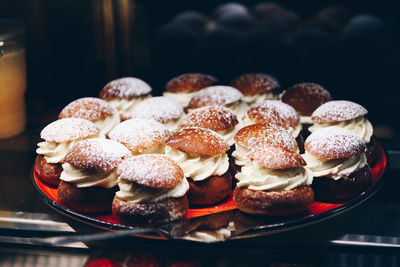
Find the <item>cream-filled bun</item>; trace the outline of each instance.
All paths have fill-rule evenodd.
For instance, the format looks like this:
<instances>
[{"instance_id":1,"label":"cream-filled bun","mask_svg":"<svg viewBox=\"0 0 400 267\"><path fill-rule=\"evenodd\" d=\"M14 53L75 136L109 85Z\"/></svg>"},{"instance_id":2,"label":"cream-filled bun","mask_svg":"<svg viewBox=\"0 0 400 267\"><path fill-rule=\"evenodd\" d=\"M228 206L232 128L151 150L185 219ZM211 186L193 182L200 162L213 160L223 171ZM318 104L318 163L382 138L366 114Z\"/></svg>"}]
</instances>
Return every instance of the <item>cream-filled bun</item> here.
<instances>
[{"instance_id":1,"label":"cream-filled bun","mask_svg":"<svg viewBox=\"0 0 400 267\"><path fill-rule=\"evenodd\" d=\"M185 175L188 179L190 186L188 197L189 203L196 204L211 204L222 200L228 196L231 191L232 181L229 171L229 160L226 152L229 148L228 143L224 140L222 136L211 130L203 128L192 127L180 129L172 134L166 143L167 145L165 153L166 155L176 161L183 170Z\"/></svg>"},{"instance_id":2,"label":"cream-filled bun","mask_svg":"<svg viewBox=\"0 0 400 267\"><path fill-rule=\"evenodd\" d=\"M246 102L249 105L267 100L277 99L278 97L277 89L280 88L280 84L278 80L272 76L267 74L261 73L248 73L240 76L233 81L232 80L231 86L237 89L243 93L242 101Z\"/></svg>"},{"instance_id":3,"label":"cream-filled bun","mask_svg":"<svg viewBox=\"0 0 400 267\"><path fill-rule=\"evenodd\" d=\"M100 130L91 122L87 120L76 118L68 118L55 121L46 126L41 132L40 136L45 141L39 143L36 151L38 155L35 164L35 170L39 178L45 182L52 185L58 185L60 175L62 171L61 164L65 162L65 157L69 149L77 142L84 139L97 137L100 133Z\"/></svg>"},{"instance_id":4,"label":"cream-filled bun","mask_svg":"<svg viewBox=\"0 0 400 267\"><path fill-rule=\"evenodd\" d=\"M230 146L234 144L234 137L236 133L239 129L239 122L237 116L230 109L220 106L206 106L201 108L193 110L187 114L182 118L178 124L179 129L183 128L192 127L199 127L209 129L214 131L220 134L227 141Z\"/></svg>"},{"instance_id":5,"label":"cream-filled bun","mask_svg":"<svg viewBox=\"0 0 400 267\"><path fill-rule=\"evenodd\" d=\"M118 142L106 139L93 138L80 141L70 148L65 159L66 162L62 165L63 169L60 178L61 180L58 191L58 201L63 205L74 210L89 212L101 212L110 210L117 183L116 168L121 161L132 156L130 151L124 146Z\"/></svg>"},{"instance_id":6,"label":"cream-filled bun","mask_svg":"<svg viewBox=\"0 0 400 267\"><path fill-rule=\"evenodd\" d=\"M314 111L320 106L325 103L332 100L332 98L329 92L319 84L306 82L302 83L296 84L291 87L283 92L281 96L281 101L293 107L299 114L301 123L306 124L312 124L311 116Z\"/></svg>"},{"instance_id":7,"label":"cream-filled bun","mask_svg":"<svg viewBox=\"0 0 400 267\"><path fill-rule=\"evenodd\" d=\"M180 219L185 217L188 207L188 202L186 194L189 189L189 185L182 170L176 162L164 155L148 154L144 155L140 155L127 159L120 163L117 170L119 190L116 194L112 206L112 212L115 217L125 224L150 226Z\"/></svg>"},{"instance_id":8,"label":"cream-filled bun","mask_svg":"<svg viewBox=\"0 0 400 267\"><path fill-rule=\"evenodd\" d=\"M131 151L133 155L146 154L163 154L165 150L165 145L166 139L171 135L168 129L160 123L154 120L149 119L137 118L128 120L124 121L115 127L108 135L110 139L121 143L127 147Z\"/></svg>"},{"instance_id":9,"label":"cream-filled bun","mask_svg":"<svg viewBox=\"0 0 400 267\"><path fill-rule=\"evenodd\" d=\"M152 89L147 83L140 79L133 77L125 77L123 78L115 79L105 85L101 91L99 95L100 98L106 101L118 111L121 116L128 112L138 103L139 103L145 99L151 97L151 93Z\"/></svg>"},{"instance_id":10,"label":"cream-filled bun","mask_svg":"<svg viewBox=\"0 0 400 267\"><path fill-rule=\"evenodd\" d=\"M198 92L194 95L190 101L188 106L188 110L192 110L206 106L223 106L228 108L232 110L238 117L240 122L244 117L248 108L247 104L241 100L244 95L238 90L230 86L225 86L219 85L217 86L211 86L203 89Z\"/></svg>"},{"instance_id":11,"label":"cream-filled bun","mask_svg":"<svg viewBox=\"0 0 400 267\"><path fill-rule=\"evenodd\" d=\"M319 199L328 200L337 200L350 198L358 194L364 190L370 185L371 179L371 172L365 155L366 147L365 143L362 138L347 130L339 127L332 126L315 131L305 140L305 153L303 157L307 163L307 167L313 172L314 180L313 186Z\"/></svg>"},{"instance_id":12,"label":"cream-filled bun","mask_svg":"<svg viewBox=\"0 0 400 267\"><path fill-rule=\"evenodd\" d=\"M152 119L162 124L166 127L171 130L176 129L176 126L183 113L183 106L172 98L161 96L157 97L153 97L149 98L138 104L128 113L122 119L141 118L148 119Z\"/></svg>"},{"instance_id":13,"label":"cream-filled bun","mask_svg":"<svg viewBox=\"0 0 400 267\"><path fill-rule=\"evenodd\" d=\"M100 130L100 134L104 136L120 122L120 118L118 113L115 108L114 108L104 100L99 98L89 97L85 97L76 100L68 104L60 113L58 117L59 119L68 118L79 118L88 120L94 123Z\"/></svg>"},{"instance_id":14,"label":"cream-filled bun","mask_svg":"<svg viewBox=\"0 0 400 267\"><path fill-rule=\"evenodd\" d=\"M186 73L173 78L166 84L166 92L164 92L164 96L172 98L178 102L184 107L188 105L191 99L196 92L204 88L211 86L217 82L216 78L210 75L199 73Z\"/></svg>"},{"instance_id":15,"label":"cream-filled bun","mask_svg":"<svg viewBox=\"0 0 400 267\"><path fill-rule=\"evenodd\" d=\"M247 156L252 160L251 163L242 167L240 172L235 176L238 181L234 192L233 199L237 207L245 213L274 216L289 215L303 211L314 201L314 194L311 185L313 178L311 171L305 167L306 163L299 153L287 150L281 147L264 144L265 145L253 146Z\"/></svg>"},{"instance_id":16,"label":"cream-filled bun","mask_svg":"<svg viewBox=\"0 0 400 267\"><path fill-rule=\"evenodd\" d=\"M247 112L247 116L245 122L246 125L257 123L265 123L283 128L291 133L295 138L299 135L302 128L299 117L295 109L289 105L281 102L277 100L266 100L260 103L252 105Z\"/></svg>"}]
</instances>

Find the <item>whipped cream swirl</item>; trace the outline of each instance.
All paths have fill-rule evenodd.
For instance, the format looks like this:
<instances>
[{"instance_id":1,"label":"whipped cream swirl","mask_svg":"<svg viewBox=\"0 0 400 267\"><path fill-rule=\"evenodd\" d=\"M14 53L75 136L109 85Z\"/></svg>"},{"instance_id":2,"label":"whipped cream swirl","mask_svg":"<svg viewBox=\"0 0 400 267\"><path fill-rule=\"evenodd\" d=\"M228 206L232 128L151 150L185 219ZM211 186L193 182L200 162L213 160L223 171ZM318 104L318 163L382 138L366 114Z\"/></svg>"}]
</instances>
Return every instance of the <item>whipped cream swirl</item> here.
<instances>
[{"instance_id":1,"label":"whipped cream swirl","mask_svg":"<svg viewBox=\"0 0 400 267\"><path fill-rule=\"evenodd\" d=\"M68 163L64 163L62 166L63 170L60 176L60 179L66 182L74 184L78 188L84 188L97 186L107 188L112 188L117 185L117 177L115 173L114 169L104 172L98 172L83 170L76 167Z\"/></svg>"},{"instance_id":2,"label":"whipped cream swirl","mask_svg":"<svg viewBox=\"0 0 400 267\"><path fill-rule=\"evenodd\" d=\"M36 151L36 153L44 156L45 160L49 163L54 163L52 164L60 163L64 163L65 157L69 149L76 143L82 139L78 139L80 140L75 140L67 142L61 143L46 141L38 143L38 147Z\"/></svg>"},{"instance_id":3,"label":"whipped cream swirl","mask_svg":"<svg viewBox=\"0 0 400 267\"><path fill-rule=\"evenodd\" d=\"M235 134L241 129L241 127L239 123L234 127L229 129L218 131L216 132L219 134L226 140L229 146L232 146L235 142L234 143L234 138Z\"/></svg>"},{"instance_id":4,"label":"whipped cream swirl","mask_svg":"<svg viewBox=\"0 0 400 267\"><path fill-rule=\"evenodd\" d=\"M251 105L260 103L264 101L265 100L275 100L279 98L271 92L262 92L264 93L260 93L252 95L247 95L243 96L241 100L245 102L250 106Z\"/></svg>"},{"instance_id":5,"label":"whipped cream swirl","mask_svg":"<svg viewBox=\"0 0 400 267\"><path fill-rule=\"evenodd\" d=\"M311 118L311 116L301 115L299 115L300 119L300 123L303 124L313 124L313 122Z\"/></svg>"},{"instance_id":6,"label":"whipped cream swirl","mask_svg":"<svg viewBox=\"0 0 400 267\"><path fill-rule=\"evenodd\" d=\"M362 117L355 118L355 119L338 122L316 123L310 127L309 127L308 131L313 132L321 128L324 128L332 126L336 126L351 131L363 139L365 143L369 143L372 135L373 135L373 129L372 125L365 117L361 116Z\"/></svg>"},{"instance_id":7,"label":"whipped cream swirl","mask_svg":"<svg viewBox=\"0 0 400 267\"><path fill-rule=\"evenodd\" d=\"M111 106L115 108L120 115L123 115L128 114L131 109L137 104L148 98L152 97L151 96L150 94L147 95L135 97L131 99L117 98L112 99L107 101Z\"/></svg>"},{"instance_id":8,"label":"whipped cream swirl","mask_svg":"<svg viewBox=\"0 0 400 267\"><path fill-rule=\"evenodd\" d=\"M92 122L100 129L100 135L98 136L104 137L108 133L117 125L120 123L120 118L119 114L115 109L115 112L111 115L113 116L108 116L102 119L99 119Z\"/></svg>"},{"instance_id":9,"label":"whipped cream swirl","mask_svg":"<svg viewBox=\"0 0 400 267\"><path fill-rule=\"evenodd\" d=\"M233 103L224 106L226 107L233 111L237 116L239 120L240 121L241 121L246 117L247 111L249 108L249 107L246 102L240 100Z\"/></svg>"},{"instance_id":10,"label":"whipped cream swirl","mask_svg":"<svg viewBox=\"0 0 400 267\"><path fill-rule=\"evenodd\" d=\"M153 203L162 201L169 198L179 198L185 195L189 188L189 184L185 177L182 182L175 187L171 189L156 189L150 188L133 183L119 178L118 181L118 185L120 190L116 192L116 196L120 199L127 202L131 204L136 204Z\"/></svg>"},{"instance_id":11,"label":"whipped cream swirl","mask_svg":"<svg viewBox=\"0 0 400 267\"><path fill-rule=\"evenodd\" d=\"M151 147L147 150L143 152L135 152L131 151L133 156L137 155L146 154L164 154L165 152L165 147L167 147L163 144L159 144Z\"/></svg>"},{"instance_id":12,"label":"whipped cream swirl","mask_svg":"<svg viewBox=\"0 0 400 267\"><path fill-rule=\"evenodd\" d=\"M311 185L313 178L312 172L308 168L304 167L300 167L284 169L269 169L260 167L254 164L250 164L242 167L241 171L235 176L238 181L237 186L247 188L252 190L265 191L278 191L291 190L297 187L302 186L306 186Z\"/></svg>"},{"instance_id":13,"label":"whipped cream swirl","mask_svg":"<svg viewBox=\"0 0 400 267\"><path fill-rule=\"evenodd\" d=\"M228 228L224 227L214 230L200 230L194 231L184 236L184 239L198 241L209 243L212 242L222 241L231 236L231 232Z\"/></svg>"},{"instance_id":14,"label":"whipped cream swirl","mask_svg":"<svg viewBox=\"0 0 400 267\"><path fill-rule=\"evenodd\" d=\"M171 98L175 100L179 103L184 107L188 106L189 103L192 98L197 92L198 91L193 91L195 92L164 92L163 95L164 96Z\"/></svg>"},{"instance_id":15,"label":"whipped cream swirl","mask_svg":"<svg viewBox=\"0 0 400 267\"><path fill-rule=\"evenodd\" d=\"M235 149L232 155L235 160L235 164L241 166L248 165L252 164L252 163L251 159L247 157L247 153L248 154L250 150L238 144L235 144Z\"/></svg>"},{"instance_id":16,"label":"whipped cream swirl","mask_svg":"<svg viewBox=\"0 0 400 267\"><path fill-rule=\"evenodd\" d=\"M307 151L302 155L307 164L307 166L312 172L314 177L329 177L335 180L339 180L341 178L347 178L351 174L364 167L367 163L367 159L365 153L363 153L358 156L347 159L341 159L323 160L312 155Z\"/></svg>"},{"instance_id":17,"label":"whipped cream swirl","mask_svg":"<svg viewBox=\"0 0 400 267\"><path fill-rule=\"evenodd\" d=\"M189 177L194 181L201 181L206 179L211 176L220 176L224 174L228 171L229 166L229 162L227 154L223 153L211 156L207 155L203 155L191 154L179 151L171 147L167 146L165 152L165 154L177 162L184 172L185 177Z\"/></svg>"}]
</instances>

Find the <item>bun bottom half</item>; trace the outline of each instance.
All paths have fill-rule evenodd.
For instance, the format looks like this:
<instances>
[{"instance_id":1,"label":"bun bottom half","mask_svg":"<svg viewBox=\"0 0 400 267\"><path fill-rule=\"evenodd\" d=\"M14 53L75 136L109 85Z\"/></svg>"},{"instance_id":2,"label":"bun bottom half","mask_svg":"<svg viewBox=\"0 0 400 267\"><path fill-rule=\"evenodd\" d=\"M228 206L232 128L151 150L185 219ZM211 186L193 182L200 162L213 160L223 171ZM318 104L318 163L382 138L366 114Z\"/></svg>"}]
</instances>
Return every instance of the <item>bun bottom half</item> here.
<instances>
[{"instance_id":1,"label":"bun bottom half","mask_svg":"<svg viewBox=\"0 0 400 267\"><path fill-rule=\"evenodd\" d=\"M337 180L327 177L314 177L312 185L316 196L316 200L327 201L340 201L349 199L356 196L362 192L370 186L372 179L372 175L370 167L367 164L366 166L353 173L348 177Z\"/></svg>"},{"instance_id":2,"label":"bun bottom half","mask_svg":"<svg viewBox=\"0 0 400 267\"><path fill-rule=\"evenodd\" d=\"M61 180L58 189L57 197L59 202L64 206L73 210L84 212L97 213L110 211L113 198L118 187L115 187L110 189L99 187L77 188L75 185Z\"/></svg>"},{"instance_id":3,"label":"bun bottom half","mask_svg":"<svg viewBox=\"0 0 400 267\"><path fill-rule=\"evenodd\" d=\"M366 152L365 152L367 159L367 163L370 165L374 162L378 155L377 146L376 142L374 137L373 136L370 140L370 142L366 144L367 146Z\"/></svg>"},{"instance_id":4,"label":"bun bottom half","mask_svg":"<svg viewBox=\"0 0 400 267\"><path fill-rule=\"evenodd\" d=\"M115 196L112 203L112 214L124 224L135 226L157 226L157 225L184 218L188 209L188 200L186 195L179 198L169 198L159 202L151 203L144 203L132 204L122 200Z\"/></svg>"},{"instance_id":5,"label":"bun bottom half","mask_svg":"<svg viewBox=\"0 0 400 267\"><path fill-rule=\"evenodd\" d=\"M314 192L310 186L302 186L291 190L279 191L261 191L244 188L236 187L233 194L233 199L239 210L249 214L275 216L284 216L299 213L307 209L308 205L314 201Z\"/></svg>"},{"instance_id":6,"label":"bun bottom half","mask_svg":"<svg viewBox=\"0 0 400 267\"><path fill-rule=\"evenodd\" d=\"M229 169L226 173L221 176L211 176L204 180L195 182L188 177L189 186L188 199L190 204L201 205L206 205L215 203L220 201L224 199L229 196L232 191L232 178Z\"/></svg>"},{"instance_id":7,"label":"bun bottom half","mask_svg":"<svg viewBox=\"0 0 400 267\"><path fill-rule=\"evenodd\" d=\"M36 158L34 169L35 169L36 173L41 180L47 184L51 185L56 186L60 183L60 176L62 171L63 171L62 167L60 163L55 164L47 162L43 155L38 155Z\"/></svg>"}]
</instances>

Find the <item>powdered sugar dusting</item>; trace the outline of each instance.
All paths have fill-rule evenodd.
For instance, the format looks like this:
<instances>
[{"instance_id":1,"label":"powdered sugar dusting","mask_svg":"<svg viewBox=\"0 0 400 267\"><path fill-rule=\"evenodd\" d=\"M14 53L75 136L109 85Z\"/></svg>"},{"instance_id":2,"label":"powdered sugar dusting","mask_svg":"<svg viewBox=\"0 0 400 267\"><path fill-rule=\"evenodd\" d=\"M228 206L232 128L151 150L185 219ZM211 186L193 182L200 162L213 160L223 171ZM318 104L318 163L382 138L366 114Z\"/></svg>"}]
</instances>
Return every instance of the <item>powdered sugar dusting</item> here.
<instances>
[{"instance_id":1,"label":"powdered sugar dusting","mask_svg":"<svg viewBox=\"0 0 400 267\"><path fill-rule=\"evenodd\" d=\"M111 139L117 141L123 144L127 147L134 152L141 153L147 150L153 146L160 144L164 144L166 139L169 137L170 133L168 129L157 121L149 119L138 118L134 118L123 122L116 126L107 136Z\"/></svg>"},{"instance_id":2,"label":"powdered sugar dusting","mask_svg":"<svg viewBox=\"0 0 400 267\"><path fill-rule=\"evenodd\" d=\"M82 139L99 135L100 131L95 124L87 120L78 118L65 118L53 122L48 125L42 130L40 135L42 139L52 142L56 142L61 143L71 141L71 140Z\"/></svg>"},{"instance_id":3,"label":"powdered sugar dusting","mask_svg":"<svg viewBox=\"0 0 400 267\"><path fill-rule=\"evenodd\" d=\"M350 101L342 100L337 100L335 101L330 101L322 105L316 109L313 113L311 117L314 122L322 123L325 122L334 122L348 120L356 118L362 116L366 115L368 112L364 107L356 103Z\"/></svg>"},{"instance_id":4,"label":"powdered sugar dusting","mask_svg":"<svg viewBox=\"0 0 400 267\"><path fill-rule=\"evenodd\" d=\"M129 118L140 118L153 119L161 123L165 123L174 119L178 119L182 115L183 111L183 106L179 103L173 99L164 96L155 97L149 98L137 104L133 108L126 117Z\"/></svg>"},{"instance_id":5,"label":"powdered sugar dusting","mask_svg":"<svg viewBox=\"0 0 400 267\"><path fill-rule=\"evenodd\" d=\"M235 135L235 142L240 145L250 149L254 146L258 146L260 145L267 144L282 147L290 151L295 152L299 150L297 143L294 137L287 131L282 128L276 126L265 124L255 124L244 127Z\"/></svg>"},{"instance_id":6,"label":"powdered sugar dusting","mask_svg":"<svg viewBox=\"0 0 400 267\"><path fill-rule=\"evenodd\" d=\"M279 147L263 144L265 145L256 146L252 147L247 155L259 166L266 168L275 169L283 169L303 166L307 165L305 161L298 153L289 151Z\"/></svg>"},{"instance_id":7,"label":"powdered sugar dusting","mask_svg":"<svg viewBox=\"0 0 400 267\"><path fill-rule=\"evenodd\" d=\"M120 179L128 180L135 183L153 188L173 188L185 179L183 171L175 161L164 155L152 154L145 154L143 155L139 155L125 160L118 166L117 173Z\"/></svg>"},{"instance_id":8,"label":"powdered sugar dusting","mask_svg":"<svg viewBox=\"0 0 400 267\"><path fill-rule=\"evenodd\" d=\"M257 123L263 123L263 122L271 124L282 127L288 129L289 127L296 128L300 121L299 117L295 109L289 105L276 100L266 100L262 102L251 106L247 113L248 117L253 121Z\"/></svg>"},{"instance_id":9,"label":"powdered sugar dusting","mask_svg":"<svg viewBox=\"0 0 400 267\"><path fill-rule=\"evenodd\" d=\"M79 118L88 120L93 121L99 119L101 119L114 114L115 110L110 104L103 100L98 98L90 97L84 97L86 98L81 98L74 101L70 103L61 111L59 115L59 119L66 118Z\"/></svg>"},{"instance_id":10,"label":"powdered sugar dusting","mask_svg":"<svg viewBox=\"0 0 400 267\"><path fill-rule=\"evenodd\" d=\"M229 129L234 127L239 123L236 115L230 109L220 106L207 106L197 109L193 110L184 117L181 120L178 125L178 128L195 127L200 127L210 129L214 131L219 131Z\"/></svg>"},{"instance_id":11,"label":"powdered sugar dusting","mask_svg":"<svg viewBox=\"0 0 400 267\"><path fill-rule=\"evenodd\" d=\"M115 98L132 99L131 98L148 94L153 90L147 83L140 79L132 77L125 77L114 80L110 82L104 87L100 93L100 98L109 100Z\"/></svg>"},{"instance_id":12,"label":"powdered sugar dusting","mask_svg":"<svg viewBox=\"0 0 400 267\"><path fill-rule=\"evenodd\" d=\"M68 152L66 156L66 162L70 163L78 168L85 169L100 171L107 171L113 169L124 159L132 156L131 152L124 146L116 141L100 138L95 138L93 139L89 139L83 140L75 144Z\"/></svg>"},{"instance_id":13,"label":"powdered sugar dusting","mask_svg":"<svg viewBox=\"0 0 400 267\"><path fill-rule=\"evenodd\" d=\"M237 89L230 86L211 86L201 90L193 96L189 104L189 108L194 109L192 108L197 108L205 106L222 106L233 103L240 100L244 95Z\"/></svg>"},{"instance_id":14,"label":"powdered sugar dusting","mask_svg":"<svg viewBox=\"0 0 400 267\"><path fill-rule=\"evenodd\" d=\"M166 90L169 92L174 92L183 91L190 92L197 91L206 87L213 85L217 80L216 78L210 75L199 73L186 73L179 76L175 77L168 82L166 86Z\"/></svg>"},{"instance_id":15,"label":"powdered sugar dusting","mask_svg":"<svg viewBox=\"0 0 400 267\"><path fill-rule=\"evenodd\" d=\"M365 143L362 138L347 130L334 126L330 127L324 128L319 129L311 134L305 141L305 149L309 152L315 156L325 159L333 159L348 158L353 157L365 152L366 148Z\"/></svg>"},{"instance_id":16,"label":"powdered sugar dusting","mask_svg":"<svg viewBox=\"0 0 400 267\"><path fill-rule=\"evenodd\" d=\"M269 75L261 73L247 73L249 74L244 74L240 76L232 82L232 86L237 89L241 91L245 95L252 95L272 90L280 87L279 81L275 78Z\"/></svg>"}]
</instances>

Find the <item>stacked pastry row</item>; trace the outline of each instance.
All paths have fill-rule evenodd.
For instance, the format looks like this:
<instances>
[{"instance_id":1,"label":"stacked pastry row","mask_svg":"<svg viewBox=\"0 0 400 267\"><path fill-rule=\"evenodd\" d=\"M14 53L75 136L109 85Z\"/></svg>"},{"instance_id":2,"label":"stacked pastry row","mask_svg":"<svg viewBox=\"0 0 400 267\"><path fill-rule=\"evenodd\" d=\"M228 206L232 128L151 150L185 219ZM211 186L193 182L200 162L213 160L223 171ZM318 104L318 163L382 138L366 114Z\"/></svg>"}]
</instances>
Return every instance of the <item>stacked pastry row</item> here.
<instances>
[{"instance_id":1,"label":"stacked pastry row","mask_svg":"<svg viewBox=\"0 0 400 267\"><path fill-rule=\"evenodd\" d=\"M252 214L285 215L303 211L315 198L323 200L339 200L351 198L364 190L372 181L367 159L372 162L374 155L373 131L370 123L364 116L368 113L361 105L348 101L332 101L330 94L321 86L311 83L298 84L281 93L279 82L271 76L264 74L245 74L233 81L232 86L214 85L217 81L213 76L190 72L174 78L167 83L164 96L152 97L150 85L137 78L124 78L112 81L101 90L99 98L87 97L73 101L60 112L58 120L48 125L42 130L35 167L37 176L45 182L58 187L58 201L70 209L86 212L102 212L112 209L113 214L124 223L139 225L157 224L184 217L189 205L211 205L226 199L233 191L234 201L240 210Z\"/></svg>"}]
</instances>

